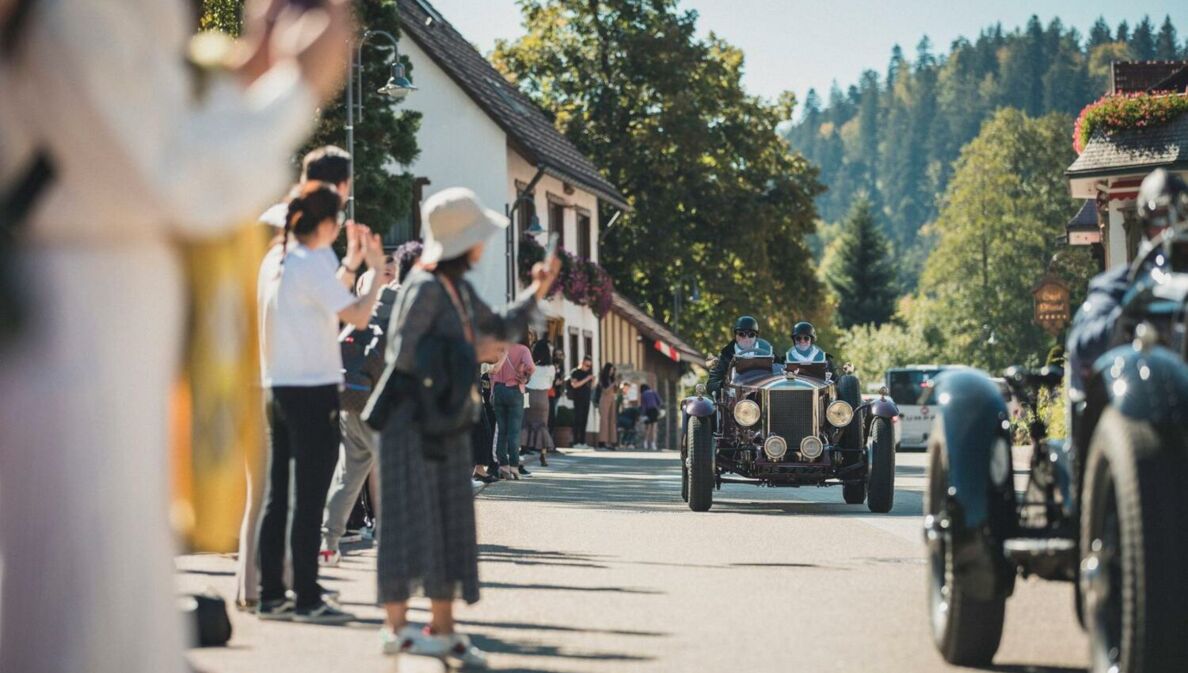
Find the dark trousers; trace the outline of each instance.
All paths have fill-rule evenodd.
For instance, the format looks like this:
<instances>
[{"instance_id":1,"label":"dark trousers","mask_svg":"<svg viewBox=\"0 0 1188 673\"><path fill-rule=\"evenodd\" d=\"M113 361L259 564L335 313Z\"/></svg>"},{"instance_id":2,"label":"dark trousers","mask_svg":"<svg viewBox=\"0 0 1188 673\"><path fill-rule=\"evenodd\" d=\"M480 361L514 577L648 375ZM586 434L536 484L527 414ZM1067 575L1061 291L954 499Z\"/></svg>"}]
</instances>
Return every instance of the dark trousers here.
<instances>
[{"instance_id":1,"label":"dark trousers","mask_svg":"<svg viewBox=\"0 0 1188 673\"><path fill-rule=\"evenodd\" d=\"M286 589L283 578L287 524L292 558L293 586L299 607L311 607L321 601L317 580L321 525L329 487L339 455L340 431L338 418L339 402L337 385L304 387L274 387L267 394L266 407L269 435L269 465L263 512L259 528L260 601L283 599ZM290 472L291 466L295 485L295 501L290 524L289 510Z\"/></svg>"},{"instance_id":2,"label":"dark trousers","mask_svg":"<svg viewBox=\"0 0 1188 673\"><path fill-rule=\"evenodd\" d=\"M586 444L586 428L591 405L591 397L587 396L578 395L574 401L574 441L578 444Z\"/></svg>"}]
</instances>

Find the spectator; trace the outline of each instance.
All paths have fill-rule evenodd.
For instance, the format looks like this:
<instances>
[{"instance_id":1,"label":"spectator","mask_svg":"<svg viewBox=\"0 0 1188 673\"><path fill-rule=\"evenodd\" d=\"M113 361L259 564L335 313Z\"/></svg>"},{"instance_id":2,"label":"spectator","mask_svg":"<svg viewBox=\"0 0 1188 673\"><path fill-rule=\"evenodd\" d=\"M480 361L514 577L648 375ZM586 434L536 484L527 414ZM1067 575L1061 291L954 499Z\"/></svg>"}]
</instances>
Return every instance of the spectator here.
<instances>
[{"instance_id":1,"label":"spectator","mask_svg":"<svg viewBox=\"0 0 1188 673\"><path fill-rule=\"evenodd\" d=\"M480 343L478 358L481 364L479 384L482 409L472 435L472 446L474 461L474 479L483 484L489 484L499 480L497 463L494 457L495 413L491 399L491 387L490 372L494 362L501 360L506 351L506 344L492 340L486 340L490 343L485 347Z\"/></svg>"},{"instance_id":2,"label":"spectator","mask_svg":"<svg viewBox=\"0 0 1188 673\"><path fill-rule=\"evenodd\" d=\"M586 443L586 428L590 409L594 379L592 371L592 358L587 355L582 360L580 366L570 372L568 384L571 398L574 404L574 429L575 447L582 448L590 448Z\"/></svg>"},{"instance_id":3,"label":"spectator","mask_svg":"<svg viewBox=\"0 0 1188 673\"><path fill-rule=\"evenodd\" d=\"M360 278L357 295L366 295L373 284L379 282L381 289L368 328L360 330L347 326L339 335L345 382L340 397L341 410L339 416L341 441L338 461L327 500L323 520L319 565L331 567L337 566L341 558L340 541L346 531L347 522L363 487L378 460L378 436L362 421L361 414L372 391L382 375L386 340L384 329L389 320L397 286L397 262L388 254L380 274L371 268Z\"/></svg>"},{"instance_id":4,"label":"spectator","mask_svg":"<svg viewBox=\"0 0 1188 673\"><path fill-rule=\"evenodd\" d=\"M258 614L262 619L287 619L317 623L340 623L354 618L325 602L317 582L320 526L340 441L338 388L343 382L341 351L336 340L339 319L361 328L367 327L381 285L374 282L364 297L356 298L336 278L337 259L330 247L339 234L342 201L337 189L325 183L308 182L290 204L284 242L267 253L260 272L262 379L266 392L266 414L269 426L269 470L258 544L260 579ZM349 249L360 249L371 268L383 268L382 242L365 227L352 224L347 231ZM283 575L287 530L291 552L295 604L286 599ZM294 479L295 500L290 523L289 501L290 462Z\"/></svg>"},{"instance_id":5,"label":"spectator","mask_svg":"<svg viewBox=\"0 0 1188 673\"><path fill-rule=\"evenodd\" d=\"M540 465L547 466L547 452L555 448L554 442L548 428L549 394L555 376L550 347L547 341L538 340L531 349L535 370L526 384L529 399L528 408L525 413L525 428L523 446L540 451Z\"/></svg>"},{"instance_id":6,"label":"spectator","mask_svg":"<svg viewBox=\"0 0 1188 673\"><path fill-rule=\"evenodd\" d=\"M329 0L313 11L329 21L258 21L260 2L248 3L243 45L249 58L215 81L207 96L197 98L185 59L191 3L178 0L40 2L4 35L9 57L0 61L0 166L21 171L38 147L55 171L24 222L12 263L23 284L31 315L0 356L0 543L4 553L0 599L0 671L87 671L91 673L179 673L184 670L182 623L177 614L168 510L168 402L176 374L185 317L183 278L177 240L226 235L282 185L286 163L312 127L316 105L336 94L345 71L349 33L346 0ZM28 507L54 493L57 520L48 527Z\"/></svg>"},{"instance_id":7,"label":"spectator","mask_svg":"<svg viewBox=\"0 0 1188 673\"><path fill-rule=\"evenodd\" d=\"M520 441L525 409L525 385L535 370L531 355L527 347L519 343L509 345L505 354L495 365L491 373L492 389L492 400L496 415L495 452L501 477L513 479L531 474L520 462Z\"/></svg>"},{"instance_id":8,"label":"spectator","mask_svg":"<svg viewBox=\"0 0 1188 673\"><path fill-rule=\"evenodd\" d=\"M599 447L613 449L618 445L617 428L617 373L614 363L605 363L600 372L595 391L596 403L599 409Z\"/></svg>"},{"instance_id":9,"label":"spectator","mask_svg":"<svg viewBox=\"0 0 1188 673\"><path fill-rule=\"evenodd\" d=\"M423 403L419 398L384 393L373 399L372 418L383 426L381 445L381 509L378 568L378 598L388 614L381 635L384 653L410 653L452 658L466 665L486 665L486 656L454 629L453 601L459 597L471 604L479 599L477 548L471 477L473 461L469 432L427 438L413 420ZM534 266L528 293L502 315L492 312L462 275L480 260L486 241L509 226L505 217L482 207L472 191L453 187L434 194L421 207L426 228L425 247L419 267L409 277L400 294L389 331L386 377L392 385L417 385L418 353L424 340L473 343L483 334L502 341L524 332L559 270L559 261ZM422 589L431 601L432 620L427 631L407 622L408 602L415 587ZM474 380L449 381L441 385L472 388ZM477 370L477 361L465 370Z\"/></svg>"},{"instance_id":10,"label":"spectator","mask_svg":"<svg viewBox=\"0 0 1188 673\"><path fill-rule=\"evenodd\" d=\"M641 393L640 407L644 417L645 429L644 450L658 450L656 445L657 423L661 414L663 402L657 392L647 384L641 384Z\"/></svg>"}]
</instances>

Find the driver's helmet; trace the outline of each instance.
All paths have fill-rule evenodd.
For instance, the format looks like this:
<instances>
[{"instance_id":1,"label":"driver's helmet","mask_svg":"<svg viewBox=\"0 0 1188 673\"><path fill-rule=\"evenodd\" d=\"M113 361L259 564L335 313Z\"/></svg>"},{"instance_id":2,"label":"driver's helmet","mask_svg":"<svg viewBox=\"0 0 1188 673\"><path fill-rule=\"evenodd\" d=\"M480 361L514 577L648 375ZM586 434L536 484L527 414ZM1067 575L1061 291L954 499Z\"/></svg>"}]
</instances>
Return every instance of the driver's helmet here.
<instances>
[{"instance_id":1,"label":"driver's helmet","mask_svg":"<svg viewBox=\"0 0 1188 673\"><path fill-rule=\"evenodd\" d=\"M758 321L754 317L747 315L739 316L734 325L734 332L736 333L740 331L751 331L758 335L760 330Z\"/></svg>"},{"instance_id":2,"label":"driver's helmet","mask_svg":"<svg viewBox=\"0 0 1188 673\"><path fill-rule=\"evenodd\" d=\"M795 324L792 331L792 338L795 342L796 337L806 335L810 337L813 343L815 343L817 339L815 329L812 324L806 321L802 321Z\"/></svg>"},{"instance_id":3,"label":"driver's helmet","mask_svg":"<svg viewBox=\"0 0 1188 673\"><path fill-rule=\"evenodd\" d=\"M1142 182L1137 199L1139 215L1149 227L1166 228L1179 222L1188 215L1188 186L1179 176L1161 168L1150 173Z\"/></svg>"}]
</instances>

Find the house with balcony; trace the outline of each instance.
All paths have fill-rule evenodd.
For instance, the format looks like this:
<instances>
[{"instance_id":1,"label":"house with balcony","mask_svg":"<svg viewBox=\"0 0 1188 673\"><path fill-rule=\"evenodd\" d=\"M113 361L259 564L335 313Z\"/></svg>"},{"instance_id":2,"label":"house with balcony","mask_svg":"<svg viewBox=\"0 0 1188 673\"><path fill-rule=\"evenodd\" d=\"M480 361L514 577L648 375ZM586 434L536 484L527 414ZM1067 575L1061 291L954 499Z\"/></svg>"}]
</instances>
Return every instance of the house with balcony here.
<instances>
[{"instance_id":1,"label":"house with balcony","mask_svg":"<svg viewBox=\"0 0 1188 673\"><path fill-rule=\"evenodd\" d=\"M419 202L437 191L454 185L472 188L486 205L514 216L508 235L489 240L483 260L470 278L484 300L497 307L505 304L524 287L524 274L519 272L526 255L540 252L545 236L534 238L527 232L535 220L548 232L556 232L566 253L567 279L584 270L593 279L598 273L601 215L629 208L625 198L571 142L557 131L549 117L505 78L426 0L397 0L401 25L400 52L410 60L417 90L401 104L424 115L417 137L420 155L413 164L400 167L415 176L414 204L409 229L410 238L420 238ZM545 303L547 324L540 335L565 352L567 368L576 367L583 356L592 356L596 368L601 365L600 317L609 307L610 282L605 283L607 297L599 299L582 278L581 287L563 287ZM596 428L596 414L591 413L590 428Z\"/></svg>"},{"instance_id":2,"label":"house with balcony","mask_svg":"<svg viewBox=\"0 0 1188 673\"><path fill-rule=\"evenodd\" d=\"M1076 141L1079 157L1065 170L1072 196L1085 200L1081 209L1068 223L1067 231L1069 244L1100 246L1099 259L1106 268L1132 261L1141 240L1141 231L1136 208L1136 200L1142 179L1154 169L1163 168L1188 178L1188 61L1153 61L1132 63L1122 62L1112 64L1111 87L1107 96L1085 108L1078 120ZM1117 125L1116 119L1132 119L1127 125Z\"/></svg>"}]
</instances>

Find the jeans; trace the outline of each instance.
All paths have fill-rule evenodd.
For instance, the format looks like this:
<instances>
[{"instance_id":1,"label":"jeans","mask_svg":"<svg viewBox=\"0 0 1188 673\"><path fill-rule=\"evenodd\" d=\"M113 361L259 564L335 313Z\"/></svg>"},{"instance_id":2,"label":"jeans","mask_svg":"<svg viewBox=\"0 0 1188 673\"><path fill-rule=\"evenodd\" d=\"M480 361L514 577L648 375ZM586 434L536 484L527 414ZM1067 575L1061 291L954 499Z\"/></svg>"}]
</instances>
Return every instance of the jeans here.
<instances>
[{"instance_id":1,"label":"jeans","mask_svg":"<svg viewBox=\"0 0 1188 673\"><path fill-rule=\"evenodd\" d=\"M492 394L492 398L496 419L495 454L500 465L514 467L520 465L520 437L524 414L524 396L517 387L509 387L502 384L495 384Z\"/></svg>"},{"instance_id":2,"label":"jeans","mask_svg":"<svg viewBox=\"0 0 1188 673\"><path fill-rule=\"evenodd\" d=\"M363 486L377 461L379 436L355 413L343 411L340 416L340 425L342 437L340 459L335 470L332 484L326 505L322 528L322 541L325 548L336 551L339 547L339 540L344 535L347 521Z\"/></svg>"},{"instance_id":3,"label":"jeans","mask_svg":"<svg viewBox=\"0 0 1188 673\"><path fill-rule=\"evenodd\" d=\"M299 608L313 607L321 601L317 580L321 521L331 479L337 461L340 430L338 421L339 403L337 385L304 387L275 387L270 390L266 407L269 433L269 464L264 509L259 528L260 601L280 600L285 596L284 568L286 523L289 527L293 574L293 586ZM295 483L295 501L290 524L289 519L289 491L290 461Z\"/></svg>"}]
</instances>

